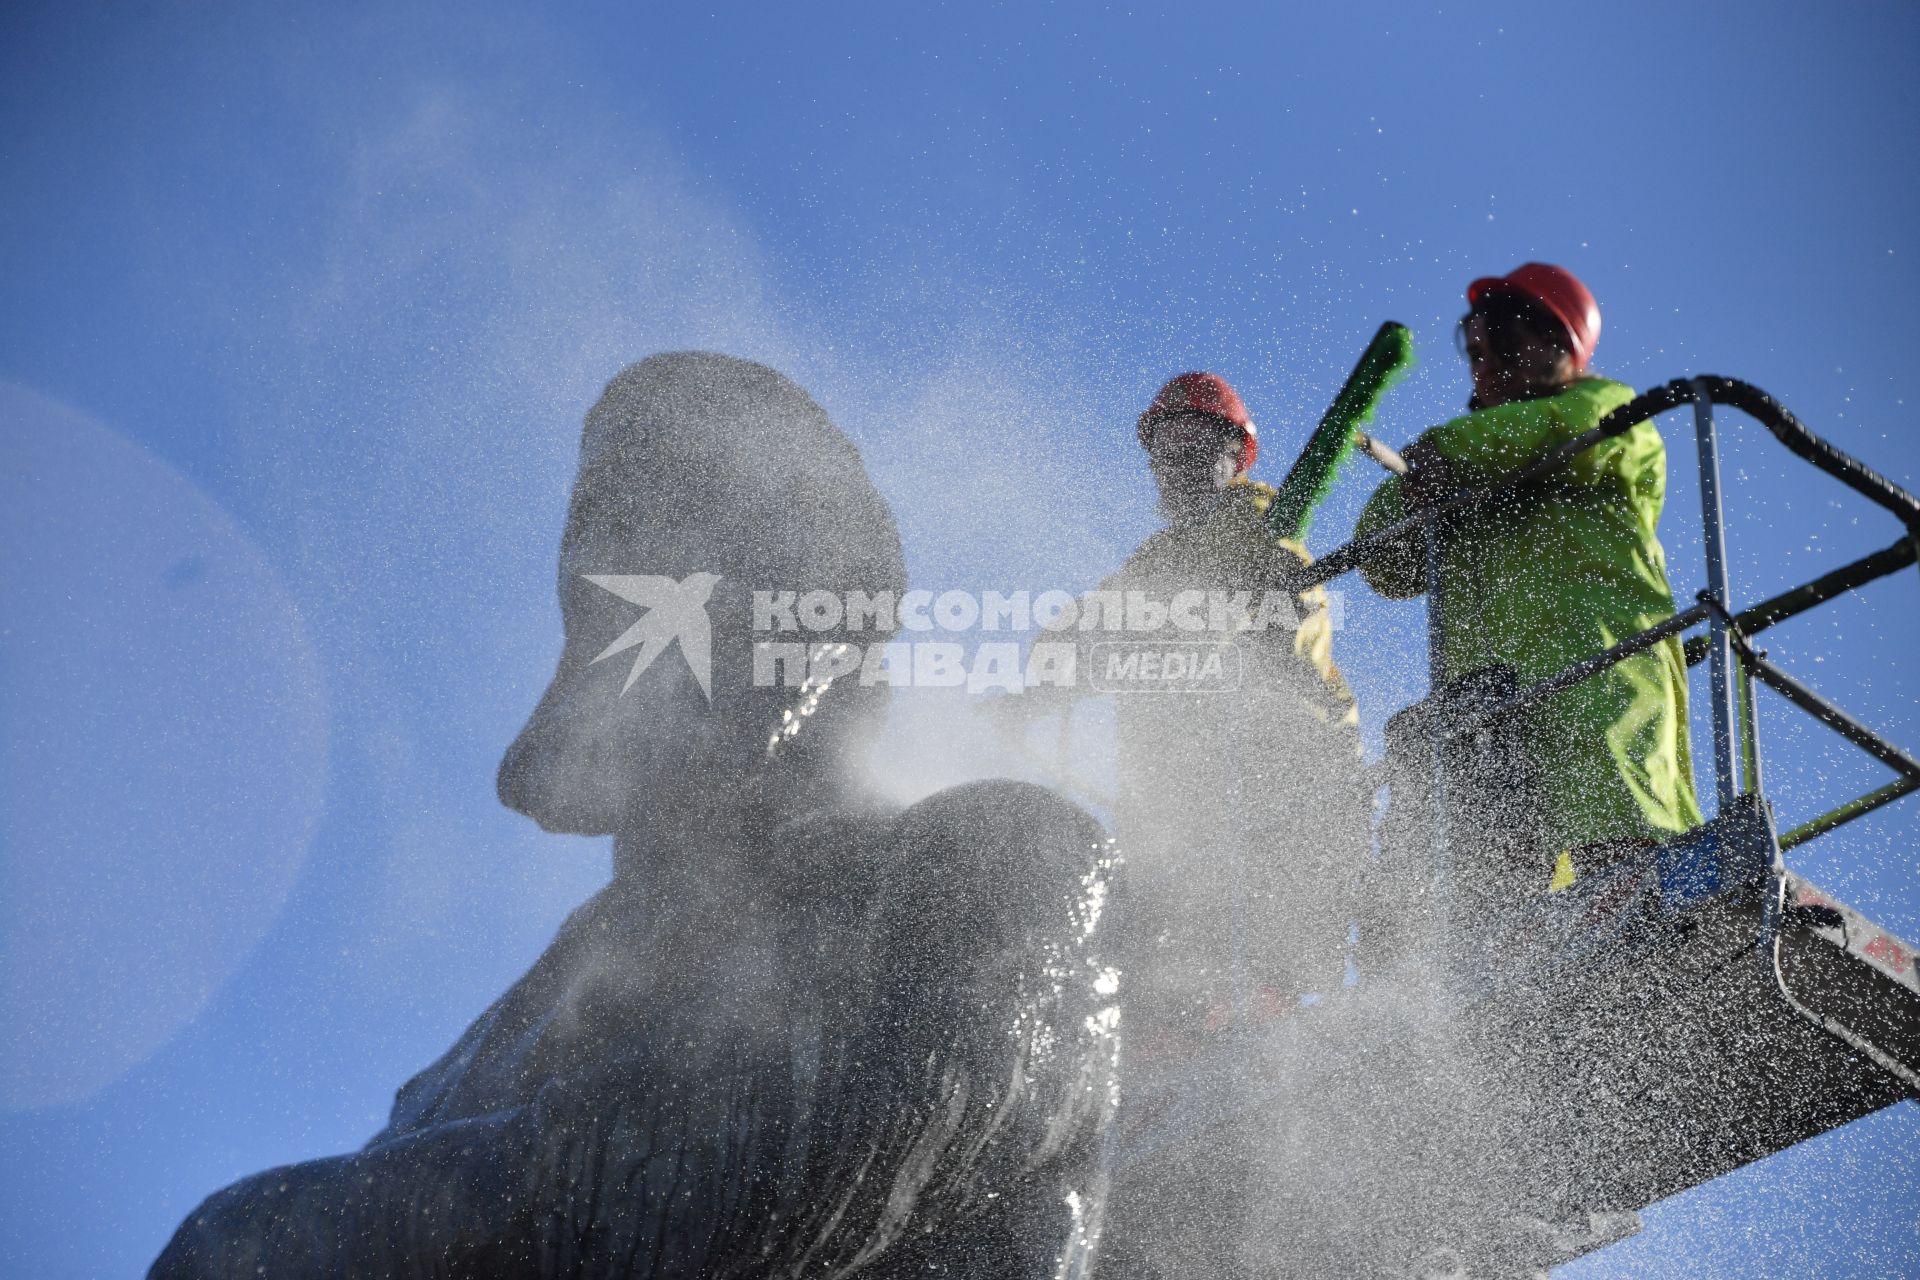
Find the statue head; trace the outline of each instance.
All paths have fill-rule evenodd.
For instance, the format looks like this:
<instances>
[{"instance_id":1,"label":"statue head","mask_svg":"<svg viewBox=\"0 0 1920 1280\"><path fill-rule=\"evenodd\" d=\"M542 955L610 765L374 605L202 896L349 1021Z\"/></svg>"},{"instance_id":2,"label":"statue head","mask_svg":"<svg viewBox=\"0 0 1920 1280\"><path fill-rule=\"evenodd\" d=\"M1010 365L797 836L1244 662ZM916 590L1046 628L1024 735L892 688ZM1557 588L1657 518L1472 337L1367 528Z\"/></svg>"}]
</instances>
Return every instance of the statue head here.
<instances>
[{"instance_id":1,"label":"statue head","mask_svg":"<svg viewBox=\"0 0 1920 1280\"><path fill-rule=\"evenodd\" d=\"M628 835L652 829L695 832L758 801L775 802L844 775L847 753L884 705L885 688L842 678L828 692L790 687L790 667L755 661L755 642L867 645L886 638L878 632L755 630L755 592L900 592L905 571L894 518L867 475L857 450L804 391L771 368L713 353L655 355L620 372L588 415L560 557L559 588L565 643L553 680L501 763L497 785L503 802L555 832ZM804 709L807 731L780 735L781 726Z\"/></svg>"}]
</instances>

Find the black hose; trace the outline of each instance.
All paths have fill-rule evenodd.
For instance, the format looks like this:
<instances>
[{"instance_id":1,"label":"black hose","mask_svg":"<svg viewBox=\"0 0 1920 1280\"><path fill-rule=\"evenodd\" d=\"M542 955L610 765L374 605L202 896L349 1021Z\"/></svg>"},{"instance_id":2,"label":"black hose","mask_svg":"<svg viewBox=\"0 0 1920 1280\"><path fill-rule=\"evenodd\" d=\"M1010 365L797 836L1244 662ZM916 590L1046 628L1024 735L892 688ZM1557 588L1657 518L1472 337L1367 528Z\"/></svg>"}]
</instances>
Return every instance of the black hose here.
<instances>
[{"instance_id":1,"label":"black hose","mask_svg":"<svg viewBox=\"0 0 1920 1280\"><path fill-rule=\"evenodd\" d=\"M1769 394L1743 381L1714 375L1700 375L1695 381L1704 385L1712 402L1736 408L1761 422L1771 434L1792 452L1866 497L1896 515L1910 530L1920 525L1920 501L1890 480L1812 432ZM1668 387L1687 384L1671 382Z\"/></svg>"}]
</instances>

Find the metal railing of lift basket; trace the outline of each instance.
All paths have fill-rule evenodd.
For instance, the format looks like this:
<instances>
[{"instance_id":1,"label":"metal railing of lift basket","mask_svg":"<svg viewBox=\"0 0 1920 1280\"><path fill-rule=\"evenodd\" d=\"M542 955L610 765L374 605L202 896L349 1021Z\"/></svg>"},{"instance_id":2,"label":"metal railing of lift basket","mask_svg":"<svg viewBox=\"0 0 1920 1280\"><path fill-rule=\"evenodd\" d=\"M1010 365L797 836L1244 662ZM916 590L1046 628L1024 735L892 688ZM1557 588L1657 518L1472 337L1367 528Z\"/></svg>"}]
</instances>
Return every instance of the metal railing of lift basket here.
<instances>
[{"instance_id":1,"label":"metal railing of lift basket","mask_svg":"<svg viewBox=\"0 0 1920 1280\"><path fill-rule=\"evenodd\" d=\"M1699 467L1707 583L1692 606L1493 705L1449 720L1439 736L1452 742L1704 623L1707 630L1684 641L1687 665L1708 661L1717 822L1744 804L1764 814L1772 872L1757 943L1774 970L1774 981L1793 1009L1913 1083L1910 1072L1860 1036L1802 1005L1787 988L1779 967L1778 932L1787 893L1782 851L1840 828L1920 788L1920 762L1773 663L1750 643L1759 632L1915 564L1920 541L1920 500L1808 429L1768 394L1738 379L1703 375L1662 384L1608 414L1598 425L1495 484L1455 491L1366 539L1351 541L1318 561L1300 577L1302 588L1332 581L1409 537L1424 545L1432 688L1442 686L1440 557L1449 524L1492 501L1537 486L1585 451L1665 412L1692 405ZM1893 544L1735 613L1729 577L1715 404L1737 409L1760 424L1791 452L1894 516L1905 530ZM1755 678L1894 771L1897 779L1776 835L1761 790L1761 756L1752 685ZM1435 750L1432 786L1432 874L1444 891L1449 861L1443 752Z\"/></svg>"}]
</instances>

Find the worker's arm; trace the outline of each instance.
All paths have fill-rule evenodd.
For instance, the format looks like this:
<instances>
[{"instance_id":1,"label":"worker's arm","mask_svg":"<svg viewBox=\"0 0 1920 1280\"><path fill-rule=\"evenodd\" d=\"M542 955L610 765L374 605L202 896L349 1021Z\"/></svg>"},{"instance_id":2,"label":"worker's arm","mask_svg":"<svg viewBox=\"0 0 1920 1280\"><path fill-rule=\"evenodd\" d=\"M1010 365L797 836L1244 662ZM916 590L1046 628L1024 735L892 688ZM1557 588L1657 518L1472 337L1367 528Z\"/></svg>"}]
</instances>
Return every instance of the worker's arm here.
<instances>
[{"instance_id":1,"label":"worker's arm","mask_svg":"<svg viewBox=\"0 0 1920 1280\"><path fill-rule=\"evenodd\" d=\"M1407 599L1421 594L1425 589L1423 548L1417 532L1395 540L1360 563L1359 569L1364 581L1377 593L1390 599ZM1382 483L1366 504L1353 536L1357 542L1372 537L1401 520L1408 513L1406 477L1395 475Z\"/></svg>"},{"instance_id":2,"label":"worker's arm","mask_svg":"<svg viewBox=\"0 0 1920 1280\"><path fill-rule=\"evenodd\" d=\"M1330 721L1356 723L1353 696L1333 658L1332 649L1333 620L1330 595L1324 583L1296 592L1300 623L1294 634L1294 653L1316 671L1327 695ZM1293 539L1278 539L1273 544L1275 567L1274 581L1285 587L1291 585L1299 570L1312 566L1313 558L1304 545Z\"/></svg>"}]
</instances>

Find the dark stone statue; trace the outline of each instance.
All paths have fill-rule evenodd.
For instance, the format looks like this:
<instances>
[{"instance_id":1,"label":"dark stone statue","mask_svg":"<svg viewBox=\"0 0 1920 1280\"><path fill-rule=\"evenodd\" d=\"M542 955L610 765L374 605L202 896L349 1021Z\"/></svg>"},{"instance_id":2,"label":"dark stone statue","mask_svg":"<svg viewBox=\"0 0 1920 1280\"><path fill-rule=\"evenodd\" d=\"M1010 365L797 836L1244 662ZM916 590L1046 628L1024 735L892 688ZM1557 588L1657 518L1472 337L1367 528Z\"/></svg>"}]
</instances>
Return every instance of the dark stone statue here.
<instances>
[{"instance_id":1,"label":"dark stone statue","mask_svg":"<svg viewBox=\"0 0 1920 1280\"><path fill-rule=\"evenodd\" d=\"M769 664L751 609L754 591L898 592L905 583L897 532L855 449L805 393L771 369L713 354L655 356L619 374L588 418L560 562L566 647L553 681L500 767L500 797L550 830L615 836L613 882L574 912L545 953L444 1055L400 1090L389 1123L362 1151L268 1171L215 1194L188 1218L152 1269L152 1277L974 1277L997 1280L1087 1273L1104 1199L1099 1146L1115 1095L1114 976L1096 950L1112 855L1096 823L1053 793L1010 781L958 787L896 812L864 796L853 759L884 705L885 686L816 665L807 676ZM885 632L850 630L801 633L814 646L878 644Z\"/></svg>"}]
</instances>

